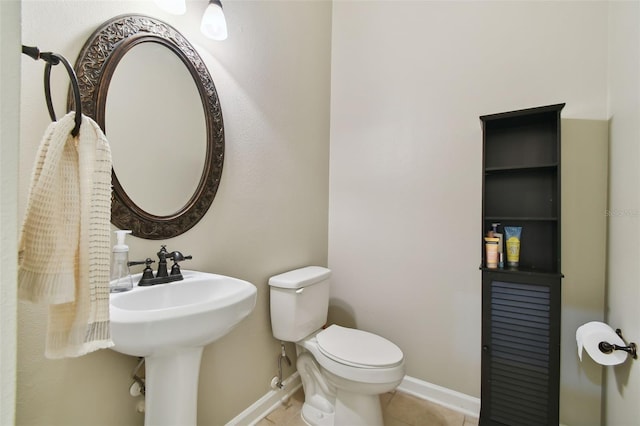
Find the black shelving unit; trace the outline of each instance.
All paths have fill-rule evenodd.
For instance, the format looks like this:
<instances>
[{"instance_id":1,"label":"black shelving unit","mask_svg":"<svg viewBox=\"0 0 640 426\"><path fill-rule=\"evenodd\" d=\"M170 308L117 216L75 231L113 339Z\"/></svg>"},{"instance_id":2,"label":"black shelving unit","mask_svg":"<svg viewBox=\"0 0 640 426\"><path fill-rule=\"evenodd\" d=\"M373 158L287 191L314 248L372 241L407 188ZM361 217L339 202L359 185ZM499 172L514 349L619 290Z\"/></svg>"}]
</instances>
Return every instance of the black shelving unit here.
<instances>
[{"instance_id":1,"label":"black shelving unit","mask_svg":"<svg viewBox=\"0 0 640 426\"><path fill-rule=\"evenodd\" d=\"M482 241L482 381L480 425L538 426L559 424L559 400L561 267L560 248L560 114L564 104L547 106L489 115L480 116L483 128L483 168ZM495 222L501 223L501 230L506 226L522 226L520 261L518 269L490 269L485 267L486 263L483 237Z\"/></svg>"}]
</instances>

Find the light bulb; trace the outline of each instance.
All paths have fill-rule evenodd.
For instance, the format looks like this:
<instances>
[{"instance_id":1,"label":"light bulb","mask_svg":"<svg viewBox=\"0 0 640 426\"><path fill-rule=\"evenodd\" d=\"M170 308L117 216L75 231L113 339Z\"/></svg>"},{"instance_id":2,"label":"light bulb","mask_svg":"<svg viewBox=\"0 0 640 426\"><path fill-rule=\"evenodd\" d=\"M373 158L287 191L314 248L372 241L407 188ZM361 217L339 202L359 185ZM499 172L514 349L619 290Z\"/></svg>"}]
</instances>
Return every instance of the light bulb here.
<instances>
[{"instance_id":1,"label":"light bulb","mask_svg":"<svg viewBox=\"0 0 640 426\"><path fill-rule=\"evenodd\" d=\"M183 15L186 11L186 0L154 0L155 4L160 8L165 11L169 13L177 15Z\"/></svg>"},{"instance_id":2,"label":"light bulb","mask_svg":"<svg viewBox=\"0 0 640 426\"><path fill-rule=\"evenodd\" d=\"M214 40L225 40L227 37L227 27L226 22L220 1L218 0L211 0L204 13L201 24L201 32L207 37Z\"/></svg>"}]
</instances>

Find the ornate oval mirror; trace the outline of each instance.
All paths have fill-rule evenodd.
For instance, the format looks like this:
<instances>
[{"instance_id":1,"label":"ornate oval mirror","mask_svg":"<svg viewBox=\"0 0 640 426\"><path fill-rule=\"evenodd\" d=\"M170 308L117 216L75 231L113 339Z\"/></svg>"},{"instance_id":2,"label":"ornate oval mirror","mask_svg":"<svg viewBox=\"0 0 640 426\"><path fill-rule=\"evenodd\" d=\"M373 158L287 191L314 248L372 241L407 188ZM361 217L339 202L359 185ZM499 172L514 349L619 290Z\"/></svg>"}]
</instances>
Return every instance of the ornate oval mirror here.
<instances>
[{"instance_id":1,"label":"ornate oval mirror","mask_svg":"<svg viewBox=\"0 0 640 426\"><path fill-rule=\"evenodd\" d=\"M91 117L101 126L112 146L114 166L112 173L113 190L111 220L119 229L132 229L133 236L150 239L166 239L182 234L195 225L204 215L213 201L220 182L224 157L224 131L221 109L214 83L203 61L192 45L175 29L165 22L143 15L122 15L105 22L86 42L75 64L81 95L83 113ZM128 78L127 73L137 73Z\"/></svg>"}]
</instances>

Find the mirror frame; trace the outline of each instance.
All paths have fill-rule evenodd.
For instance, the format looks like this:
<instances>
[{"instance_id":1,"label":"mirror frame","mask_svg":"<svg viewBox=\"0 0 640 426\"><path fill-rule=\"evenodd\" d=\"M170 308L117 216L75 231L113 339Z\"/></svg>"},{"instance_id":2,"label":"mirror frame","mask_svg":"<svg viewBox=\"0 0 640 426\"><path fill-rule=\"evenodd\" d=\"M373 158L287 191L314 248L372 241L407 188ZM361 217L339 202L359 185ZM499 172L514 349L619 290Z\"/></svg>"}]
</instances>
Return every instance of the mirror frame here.
<instances>
[{"instance_id":1,"label":"mirror frame","mask_svg":"<svg viewBox=\"0 0 640 426\"><path fill-rule=\"evenodd\" d=\"M129 229L137 237L157 240L175 237L192 228L206 213L214 199L220 182L224 159L225 138L221 107L213 80L201 57L185 37L169 24L152 17L136 14L119 15L105 22L90 36L80 52L75 65L81 96L82 113L95 120L105 133L105 114L107 94L111 79L120 60L127 52L140 43L153 42L165 46L180 58L193 78L203 105L206 128L206 154L203 172L197 187L187 203L174 214L166 216L155 215L140 208L126 193L112 167L112 195L111 222L120 229ZM160 176L151 177L149 181L161 187ZM68 104L71 110L72 101L70 97Z\"/></svg>"}]
</instances>

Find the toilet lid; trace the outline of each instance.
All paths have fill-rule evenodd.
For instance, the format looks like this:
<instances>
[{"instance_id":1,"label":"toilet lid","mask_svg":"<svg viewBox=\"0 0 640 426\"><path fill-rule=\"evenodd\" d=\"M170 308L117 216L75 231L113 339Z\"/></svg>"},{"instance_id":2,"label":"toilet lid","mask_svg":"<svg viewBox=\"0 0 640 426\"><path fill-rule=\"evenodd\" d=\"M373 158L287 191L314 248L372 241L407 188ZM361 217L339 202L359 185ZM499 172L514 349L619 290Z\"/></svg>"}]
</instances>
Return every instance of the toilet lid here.
<instances>
[{"instance_id":1,"label":"toilet lid","mask_svg":"<svg viewBox=\"0 0 640 426\"><path fill-rule=\"evenodd\" d=\"M344 364L365 367L391 367L397 365L403 361L403 354L398 346L386 339L375 334L355 329L347 328L336 325L332 325L316 335L318 346L322 353L333 360Z\"/></svg>"}]
</instances>

